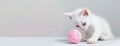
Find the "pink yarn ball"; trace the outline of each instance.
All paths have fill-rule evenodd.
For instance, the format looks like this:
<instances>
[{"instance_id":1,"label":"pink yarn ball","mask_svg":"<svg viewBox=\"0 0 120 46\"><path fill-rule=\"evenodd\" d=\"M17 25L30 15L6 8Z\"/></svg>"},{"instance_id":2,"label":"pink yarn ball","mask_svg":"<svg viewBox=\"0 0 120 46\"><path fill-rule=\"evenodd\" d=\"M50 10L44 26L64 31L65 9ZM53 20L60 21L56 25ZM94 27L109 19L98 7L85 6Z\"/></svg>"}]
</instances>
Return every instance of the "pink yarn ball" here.
<instances>
[{"instance_id":1,"label":"pink yarn ball","mask_svg":"<svg viewBox=\"0 0 120 46\"><path fill-rule=\"evenodd\" d=\"M68 35L68 38L71 43L76 44L80 42L82 37L81 33L79 33L81 32L75 29L73 30L71 30Z\"/></svg>"}]
</instances>

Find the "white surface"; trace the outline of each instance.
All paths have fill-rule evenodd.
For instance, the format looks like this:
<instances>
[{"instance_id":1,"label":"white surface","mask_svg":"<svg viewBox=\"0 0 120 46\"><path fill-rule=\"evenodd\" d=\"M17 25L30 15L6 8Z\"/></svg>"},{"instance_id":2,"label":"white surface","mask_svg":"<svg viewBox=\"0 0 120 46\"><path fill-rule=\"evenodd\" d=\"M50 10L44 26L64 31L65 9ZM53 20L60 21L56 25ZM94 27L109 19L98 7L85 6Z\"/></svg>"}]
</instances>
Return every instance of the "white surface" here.
<instances>
[{"instance_id":1,"label":"white surface","mask_svg":"<svg viewBox=\"0 0 120 46\"><path fill-rule=\"evenodd\" d=\"M112 40L104 41L100 41L95 44L86 44L86 42L81 42L77 44L73 44L69 43L70 42L66 39L68 38L54 37L0 37L0 46L120 46L120 39L118 38Z\"/></svg>"}]
</instances>

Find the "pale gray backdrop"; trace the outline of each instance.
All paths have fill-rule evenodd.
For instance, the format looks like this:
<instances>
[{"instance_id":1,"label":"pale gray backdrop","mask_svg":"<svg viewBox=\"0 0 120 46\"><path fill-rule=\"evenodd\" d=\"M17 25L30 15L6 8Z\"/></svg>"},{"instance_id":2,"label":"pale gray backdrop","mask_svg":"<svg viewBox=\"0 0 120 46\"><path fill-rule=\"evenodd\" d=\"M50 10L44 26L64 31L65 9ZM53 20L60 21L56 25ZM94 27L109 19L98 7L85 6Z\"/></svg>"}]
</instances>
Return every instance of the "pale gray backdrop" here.
<instances>
[{"instance_id":1,"label":"pale gray backdrop","mask_svg":"<svg viewBox=\"0 0 120 46\"><path fill-rule=\"evenodd\" d=\"M120 15L120 9L119 11L120 5L120 1L118 0L0 0L0 36L9 36L26 37L24 36L30 37L28 36L33 37L47 37L45 36L52 37L67 36L68 31L74 29L74 24L62 13L66 12L70 12L78 8L83 7L88 7L92 12L101 16L105 18L110 22L112 29L113 33L117 36L119 36L120 34L120 17L119 19Z\"/></svg>"}]
</instances>

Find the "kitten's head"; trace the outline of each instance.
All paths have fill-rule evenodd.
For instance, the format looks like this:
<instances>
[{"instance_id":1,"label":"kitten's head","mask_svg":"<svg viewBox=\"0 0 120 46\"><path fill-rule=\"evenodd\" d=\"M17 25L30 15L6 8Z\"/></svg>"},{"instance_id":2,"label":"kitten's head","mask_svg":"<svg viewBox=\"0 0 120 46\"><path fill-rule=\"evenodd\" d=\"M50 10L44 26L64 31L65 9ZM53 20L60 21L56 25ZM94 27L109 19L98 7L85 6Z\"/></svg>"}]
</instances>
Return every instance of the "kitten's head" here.
<instances>
[{"instance_id":1,"label":"kitten's head","mask_svg":"<svg viewBox=\"0 0 120 46\"><path fill-rule=\"evenodd\" d=\"M70 20L73 20L71 21L75 22L76 26L77 27L83 30L87 30L89 24L88 17L90 16L90 12L89 9L85 8L80 8L82 9L78 9L72 12L67 13L63 13L68 16Z\"/></svg>"}]
</instances>

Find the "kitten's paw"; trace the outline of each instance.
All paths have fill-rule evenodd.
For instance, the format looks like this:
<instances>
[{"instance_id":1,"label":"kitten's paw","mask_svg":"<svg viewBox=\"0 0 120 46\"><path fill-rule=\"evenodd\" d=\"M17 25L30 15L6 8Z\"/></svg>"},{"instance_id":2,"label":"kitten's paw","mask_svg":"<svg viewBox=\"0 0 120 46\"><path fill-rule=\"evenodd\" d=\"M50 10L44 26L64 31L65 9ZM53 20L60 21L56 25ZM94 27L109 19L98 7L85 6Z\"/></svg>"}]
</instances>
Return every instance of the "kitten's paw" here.
<instances>
[{"instance_id":1,"label":"kitten's paw","mask_svg":"<svg viewBox=\"0 0 120 46\"><path fill-rule=\"evenodd\" d=\"M87 42L89 44L95 44L97 41L98 40L88 39Z\"/></svg>"},{"instance_id":2,"label":"kitten's paw","mask_svg":"<svg viewBox=\"0 0 120 46\"><path fill-rule=\"evenodd\" d=\"M113 38L113 36L109 36L101 35L99 39L100 40L105 41L103 40L108 40Z\"/></svg>"}]
</instances>

